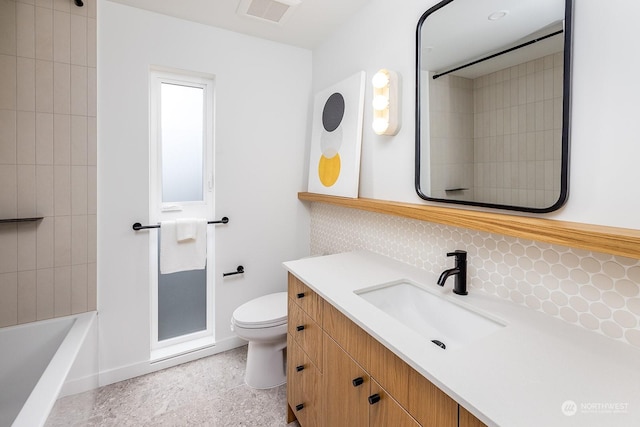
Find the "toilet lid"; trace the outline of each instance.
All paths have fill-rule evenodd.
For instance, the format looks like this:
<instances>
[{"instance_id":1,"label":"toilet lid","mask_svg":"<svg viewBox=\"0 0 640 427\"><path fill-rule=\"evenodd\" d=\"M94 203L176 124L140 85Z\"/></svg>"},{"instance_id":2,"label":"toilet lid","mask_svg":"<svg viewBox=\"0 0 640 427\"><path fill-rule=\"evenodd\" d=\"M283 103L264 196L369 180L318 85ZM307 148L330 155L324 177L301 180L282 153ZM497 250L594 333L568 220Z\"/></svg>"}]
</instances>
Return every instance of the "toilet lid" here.
<instances>
[{"instance_id":1,"label":"toilet lid","mask_svg":"<svg viewBox=\"0 0 640 427\"><path fill-rule=\"evenodd\" d=\"M287 292L279 292L256 298L240 306L234 311L233 316L234 321L237 326L248 328L263 328L285 324L287 320Z\"/></svg>"}]
</instances>

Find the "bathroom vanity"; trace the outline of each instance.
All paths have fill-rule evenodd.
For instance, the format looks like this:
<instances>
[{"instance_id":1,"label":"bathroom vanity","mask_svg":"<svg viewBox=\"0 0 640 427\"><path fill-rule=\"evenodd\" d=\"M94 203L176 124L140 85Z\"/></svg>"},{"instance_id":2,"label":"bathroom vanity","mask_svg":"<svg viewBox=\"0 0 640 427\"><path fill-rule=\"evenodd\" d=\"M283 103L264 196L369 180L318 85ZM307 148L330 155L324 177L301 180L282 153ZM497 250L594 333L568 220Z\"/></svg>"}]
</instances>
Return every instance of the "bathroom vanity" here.
<instances>
[{"instance_id":1,"label":"bathroom vanity","mask_svg":"<svg viewBox=\"0 0 640 427\"><path fill-rule=\"evenodd\" d=\"M297 418L302 427L343 425L358 426L431 426L446 427L548 425L640 425L640 350L571 325L551 317L471 289L468 296L454 295L450 286L440 290L430 273L365 250L288 262L284 264L288 272L288 304L287 397L289 422ZM446 348L436 344L382 304L375 305L365 294L403 281L416 284L441 301L495 322L498 327L459 342L455 332L433 329L425 334L443 334ZM592 410L594 403L617 404L618 413L593 413L580 406L586 402ZM568 416L564 404L574 402L578 410ZM455 323L444 310L441 314L443 323ZM416 310L411 301L407 301L407 311Z\"/></svg>"},{"instance_id":2,"label":"bathroom vanity","mask_svg":"<svg viewBox=\"0 0 640 427\"><path fill-rule=\"evenodd\" d=\"M415 426L468 427L485 425L348 318L290 273L289 278L289 317L287 371L288 379L287 399L288 403L288 422L298 419L301 426L344 426L347 419L350 426L381 426L408 427Z\"/></svg>"}]
</instances>

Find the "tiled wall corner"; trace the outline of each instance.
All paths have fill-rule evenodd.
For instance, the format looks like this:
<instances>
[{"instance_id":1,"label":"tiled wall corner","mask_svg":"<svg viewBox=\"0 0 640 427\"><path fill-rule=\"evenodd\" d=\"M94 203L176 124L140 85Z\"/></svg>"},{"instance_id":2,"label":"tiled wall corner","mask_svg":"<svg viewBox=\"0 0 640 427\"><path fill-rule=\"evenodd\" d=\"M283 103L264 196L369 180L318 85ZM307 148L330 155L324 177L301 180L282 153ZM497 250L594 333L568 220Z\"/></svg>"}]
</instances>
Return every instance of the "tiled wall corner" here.
<instances>
[{"instance_id":1,"label":"tiled wall corner","mask_svg":"<svg viewBox=\"0 0 640 427\"><path fill-rule=\"evenodd\" d=\"M424 269L437 275L450 266L445 255L448 250L463 249L469 252L469 274L472 289L480 290L618 340L640 348L640 260L581 250L516 238L339 207L314 202L311 207L311 255L336 253L360 249L367 249Z\"/></svg>"},{"instance_id":2,"label":"tiled wall corner","mask_svg":"<svg viewBox=\"0 0 640 427\"><path fill-rule=\"evenodd\" d=\"M30 217L43 216L43 221L27 224L0 224L0 327L67 315L95 309L96 195L96 0L85 0L82 8L76 7L71 0L0 0L0 146L0 218Z\"/></svg>"}]
</instances>

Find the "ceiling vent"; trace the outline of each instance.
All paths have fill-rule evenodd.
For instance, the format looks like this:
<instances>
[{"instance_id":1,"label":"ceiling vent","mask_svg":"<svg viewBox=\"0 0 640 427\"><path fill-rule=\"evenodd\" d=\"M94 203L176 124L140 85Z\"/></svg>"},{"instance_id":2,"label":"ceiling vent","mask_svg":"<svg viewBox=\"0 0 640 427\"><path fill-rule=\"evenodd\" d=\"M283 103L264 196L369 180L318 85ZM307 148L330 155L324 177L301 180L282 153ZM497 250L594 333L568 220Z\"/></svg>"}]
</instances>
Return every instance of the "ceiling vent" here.
<instances>
[{"instance_id":1,"label":"ceiling vent","mask_svg":"<svg viewBox=\"0 0 640 427\"><path fill-rule=\"evenodd\" d=\"M242 16L246 16L268 22L279 24L283 24L293 11L301 2L301 0L241 0L237 10L237 13Z\"/></svg>"}]
</instances>

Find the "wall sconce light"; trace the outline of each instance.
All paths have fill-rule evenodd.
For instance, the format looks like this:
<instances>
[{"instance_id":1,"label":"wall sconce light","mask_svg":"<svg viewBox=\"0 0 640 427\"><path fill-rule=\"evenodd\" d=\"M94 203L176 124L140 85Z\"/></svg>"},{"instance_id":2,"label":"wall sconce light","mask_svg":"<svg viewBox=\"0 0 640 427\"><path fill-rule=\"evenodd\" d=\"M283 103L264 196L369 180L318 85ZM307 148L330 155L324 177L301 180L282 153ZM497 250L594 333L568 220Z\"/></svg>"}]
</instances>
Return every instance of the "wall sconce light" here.
<instances>
[{"instance_id":1,"label":"wall sconce light","mask_svg":"<svg viewBox=\"0 0 640 427\"><path fill-rule=\"evenodd\" d=\"M379 135L396 135L400 127L398 120L399 113L398 96L398 75L393 71L381 69L372 77L373 93L373 99L372 103L373 109L373 119L372 126L375 133Z\"/></svg>"}]
</instances>

